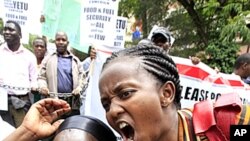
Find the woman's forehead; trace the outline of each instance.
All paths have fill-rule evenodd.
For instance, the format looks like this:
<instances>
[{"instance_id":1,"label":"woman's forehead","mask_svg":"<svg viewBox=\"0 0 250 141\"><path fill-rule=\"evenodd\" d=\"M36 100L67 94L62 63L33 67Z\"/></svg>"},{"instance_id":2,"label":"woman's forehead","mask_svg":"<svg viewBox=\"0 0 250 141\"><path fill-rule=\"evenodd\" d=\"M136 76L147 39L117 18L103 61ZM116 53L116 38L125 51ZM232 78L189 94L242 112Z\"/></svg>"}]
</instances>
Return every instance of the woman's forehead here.
<instances>
[{"instance_id":1,"label":"woman's forehead","mask_svg":"<svg viewBox=\"0 0 250 141\"><path fill-rule=\"evenodd\" d=\"M140 66L141 62L141 59L138 57L134 57L122 56L124 57L120 57L113 60L107 64L103 70L103 72L108 72L112 70L112 71L117 70L121 70L121 73L123 72L122 70L127 71L131 69L133 70L139 66Z\"/></svg>"},{"instance_id":2,"label":"woman's forehead","mask_svg":"<svg viewBox=\"0 0 250 141\"><path fill-rule=\"evenodd\" d=\"M145 76L145 74L148 75L143 67L143 65L136 59L132 59L134 60L128 59L129 60L121 59L123 60L118 60L109 64L106 67L102 72L100 78L99 84L109 84L113 85L115 83L120 83L124 81L127 82L127 80L134 79L141 79L145 77L139 77L141 76Z\"/></svg>"}]
</instances>

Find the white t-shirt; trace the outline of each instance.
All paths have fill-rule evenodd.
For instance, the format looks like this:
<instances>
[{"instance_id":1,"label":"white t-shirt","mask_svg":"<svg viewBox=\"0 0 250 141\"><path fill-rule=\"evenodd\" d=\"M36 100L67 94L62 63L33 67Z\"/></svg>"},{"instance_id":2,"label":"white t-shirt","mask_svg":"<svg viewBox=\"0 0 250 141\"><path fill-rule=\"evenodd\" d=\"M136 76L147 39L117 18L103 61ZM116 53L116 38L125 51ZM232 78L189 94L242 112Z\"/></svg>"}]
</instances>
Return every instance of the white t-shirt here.
<instances>
[{"instance_id":1,"label":"white t-shirt","mask_svg":"<svg viewBox=\"0 0 250 141\"><path fill-rule=\"evenodd\" d=\"M3 120L1 116L0 117L0 132L1 130L0 135L0 141L1 141L9 135L16 129L8 123Z\"/></svg>"}]
</instances>

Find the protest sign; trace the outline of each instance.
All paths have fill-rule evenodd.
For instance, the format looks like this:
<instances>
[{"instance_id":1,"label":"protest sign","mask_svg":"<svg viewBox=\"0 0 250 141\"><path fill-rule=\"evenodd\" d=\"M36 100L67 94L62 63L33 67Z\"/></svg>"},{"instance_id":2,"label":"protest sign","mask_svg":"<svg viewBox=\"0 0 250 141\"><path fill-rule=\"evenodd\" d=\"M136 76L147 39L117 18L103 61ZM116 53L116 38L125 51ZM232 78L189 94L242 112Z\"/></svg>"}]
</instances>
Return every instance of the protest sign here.
<instances>
[{"instance_id":1,"label":"protest sign","mask_svg":"<svg viewBox=\"0 0 250 141\"><path fill-rule=\"evenodd\" d=\"M232 74L217 73L217 72L205 64L201 62L200 63L196 65L192 64L191 60L189 59L182 58L172 56L173 59L177 65L178 70L180 75L180 79L182 88L182 97L181 101L182 107L188 108L192 108L194 104L200 101L207 100L211 100L215 101L217 99L223 94L235 93L239 94L241 98L243 103L249 103L250 99L250 87L244 84L244 83L239 76Z\"/></svg>"},{"instance_id":2,"label":"protest sign","mask_svg":"<svg viewBox=\"0 0 250 141\"><path fill-rule=\"evenodd\" d=\"M4 88L0 87L0 110L4 111L8 111L8 97L7 90Z\"/></svg>"},{"instance_id":3,"label":"protest sign","mask_svg":"<svg viewBox=\"0 0 250 141\"><path fill-rule=\"evenodd\" d=\"M78 0L49 0L44 0L44 5L43 14L45 17L45 21L42 26L42 34L46 36L50 39L54 39L55 35L57 31L63 31L67 33L70 46L80 51L87 53L89 44L80 45L80 15L81 10L82 2Z\"/></svg>"},{"instance_id":4,"label":"protest sign","mask_svg":"<svg viewBox=\"0 0 250 141\"><path fill-rule=\"evenodd\" d=\"M125 40L126 32L127 22L127 18L118 16L117 18L116 27L116 35L114 41L113 47L122 48L124 48Z\"/></svg>"},{"instance_id":5,"label":"protest sign","mask_svg":"<svg viewBox=\"0 0 250 141\"><path fill-rule=\"evenodd\" d=\"M99 81L99 76L101 72L101 68L102 68L104 61L105 63L106 58L110 56L112 52L116 51L121 50L121 48L104 46L99 46L98 45L96 58L94 64L95 65L94 68L92 75L91 74L90 79L88 87L86 91L86 96L84 108L85 114L86 115L92 116L97 118L101 120L109 126L109 125L106 119L105 112L105 111L102 106L100 99L99 89L98 85ZM118 139L116 140L120 141L121 139L121 137L115 132L116 135Z\"/></svg>"},{"instance_id":6,"label":"protest sign","mask_svg":"<svg viewBox=\"0 0 250 141\"><path fill-rule=\"evenodd\" d=\"M81 44L95 44L102 45L113 46L114 42L116 25L118 6L118 1L114 0L84 0L83 3L81 13L81 27L80 25L81 32L80 37L81 35Z\"/></svg>"},{"instance_id":7,"label":"protest sign","mask_svg":"<svg viewBox=\"0 0 250 141\"><path fill-rule=\"evenodd\" d=\"M31 16L34 15L39 12L36 11L39 11L39 8L34 8L37 7L34 2L35 1L23 0L2 0L1 2L3 14L2 13L4 23L9 20L11 20L16 22L20 25L23 32L22 33L22 42L27 44L29 40L29 33L33 32L32 31L32 28L30 28L32 24L34 24L35 19L36 20L35 16ZM37 23L39 20L39 18L37 18ZM32 26L33 28L34 26L34 25Z\"/></svg>"}]
</instances>

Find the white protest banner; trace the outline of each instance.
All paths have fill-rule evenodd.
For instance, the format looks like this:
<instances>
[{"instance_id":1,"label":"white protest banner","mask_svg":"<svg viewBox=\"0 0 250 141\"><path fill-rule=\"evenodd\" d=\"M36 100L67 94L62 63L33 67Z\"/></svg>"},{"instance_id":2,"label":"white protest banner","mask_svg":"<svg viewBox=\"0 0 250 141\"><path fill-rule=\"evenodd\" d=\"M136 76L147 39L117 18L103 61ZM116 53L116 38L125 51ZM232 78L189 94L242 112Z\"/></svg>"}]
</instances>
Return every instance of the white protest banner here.
<instances>
[{"instance_id":1,"label":"white protest banner","mask_svg":"<svg viewBox=\"0 0 250 141\"><path fill-rule=\"evenodd\" d=\"M116 34L113 46L116 47L120 48L124 48L125 41L126 31L127 23L127 19L126 17L122 17L118 16L117 18L116 29Z\"/></svg>"},{"instance_id":2,"label":"white protest banner","mask_svg":"<svg viewBox=\"0 0 250 141\"><path fill-rule=\"evenodd\" d=\"M118 8L118 1L116 0L84 0L82 4L81 14L80 29L81 33L80 31L81 44L97 44L102 45L113 46L114 42L117 16Z\"/></svg>"},{"instance_id":3,"label":"white protest banner","mask_svg":"<svg viewBox=\"0 0 250 141\"><path fill-rule=\"evenodd\" d=\"M5 88L1 88L0 86L0 110L7 111L8 111L8 97L7 90Z\"/></svg>"},{"instance_id":4,"label":"white protest banner","mask_svg":"<svg viewBox=\"0 0 250 141\"><path fill-rule=\"evenodd\" d=\"M182 89L182 96L181 103L183 108L192 108L194 104L200 101L206 100L208 99L213 101L217 99L223 94L235 93L239 94L242 99L243 104L244 103L249 103L250 101L250 87L244 84L245 83L241 80L239 76L232 74L217 73L217 72L205 64L201 62L197 65L193 65L190 59L187 59L178 57L174 57L172 56L173 59L177 65L178 71L179 71Z\"/></svg>"},{"instance_id":5,"label":"white protest banner","mask_svg":"<svg viewBox=\"0 0 250 141\"><path fill-rule=\"evenodd\" d=\"M28 43L29 37L29 33L32 32L32 28L30 28L31 26L34 27L34 23L38 23L40 15L37 15L37 17L31 16L33 15L40 12L41 9L39 9L34 1L26 0L2 0L1 3L3 3L3 19L4 23L8 20L12 20L17 22L21 26L22 32L22 42L24 43ZM35 12L38 10L39 12ZM37 21L37 22L34 21L38 20ZM34 19L37 18L36 20ZM39 28L38 30L40 31Z\"/></svg>"},{"instance_id":6,"label":"white protest banner","mask_svg":"<svg viewBox=\"0 0 250 141\"><path fill-rule=\"evenodd\" d=\"M101 103L100 98L99 88L98 85L99 81L99 77L103 64L106 60L106 58L110 56L112 52L120 50L121 48L110 47L104 46L98 46L96 47L97 53L96 58L94 64L95 62L94 70L92 74L92 76L90 76L90 79L88 87L86 91L86 97L84 111L85 111L85 115L87 115L95 117L101 120L108 125L105 114L105 111ZM121 137L115 132L116 136L117 134L118 141L122 140L121 139Z\"/></svg>"}]
</instances>

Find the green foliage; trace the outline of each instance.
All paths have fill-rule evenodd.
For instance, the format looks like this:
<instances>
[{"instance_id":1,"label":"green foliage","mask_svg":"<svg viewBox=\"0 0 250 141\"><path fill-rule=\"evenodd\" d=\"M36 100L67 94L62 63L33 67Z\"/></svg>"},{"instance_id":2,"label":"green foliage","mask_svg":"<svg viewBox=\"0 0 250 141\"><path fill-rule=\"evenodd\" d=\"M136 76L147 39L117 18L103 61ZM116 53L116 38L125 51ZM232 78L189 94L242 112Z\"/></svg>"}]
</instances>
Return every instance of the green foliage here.
<instances>
[{"instance_id":1,"label":"green foliage","mask_svg":"<svg viewBox=\"0 0 250 141\"><path fill-rule=\"evenodd\" d=\"M183 13L182 9L170 13L172 14L164 21L166 23L164 24L167 28L168 26L171 32L172 31L175 37L174 48L180 48L179 50L183 49L182 48L182 46L184 46L199 42L199 40L198 36L197 36L192 22L187 13Z\"/></svg>"},{"instance_id":2,"label":"green foliage","mask_svg":"<svg viewBox=\"0 0 250 141\"><path fill-rule=\"evenodd\" d=\"M217 67L223 72L228 73L232 73L232 68L234 64L236 58L239 52L239 45L236 44L236 37L237 38L242 40L237 40L241 44L250 44L250 30L246 27L245 18L250 12L250 0L243 0L239 1L233 0L206 0L208 1L199 0L189 1L189 3L185 0L177 0L182 4L186 11L182 13L175 13L175 16L181 15L182 19L184 22L183 27L179 26L176 28L178 24L178 19L173 18L173 16L169 16L168 21L174 20L171 22L176 24L171 24L172 28L177 30L178 35L175 45L182 47L184 42L186 44L191 44L200 49L197 53L190 51L190 53L196 54L203 51L203 56L202 61L207 64L212 68ZM208 45L204 46L200 43L203 42L201 35L196 33L198 33L198 29L203 30L206 36L205 37L208 41ZM202 28L198 26L200 24L194 24L195 22L195 14L198 15L201 20ZM186 29L186 26L189 26L189 35L182 29ZM186 13L190 16L184 18L183 14L187 14ZM191 20L190 24L187 24L188 19ZM185 49L185 53L179 52L183 54L188 54ZM177 51L176 55L181 56Z\"/></svg>"},{"instance_id":3,"label":"green foliage","mask_svg":"<svg viewBox=\"0 0 250 141\"><path fill-rule=\"evenodd\" d=\"M132 16L137 15L135 16L139 15L137 14L139 10L140 4L139 5L139 0L121 0L119 3L118 15L121 16L129 18Z\"/></svg>"},{"instance_id":4,"label":"green foliage","mask_svg":"<svg viewBox=\"0 0 250 141\"><path fill-rule=\"evenodd\" d=\"M139 40L133 42L127 41L125 41L125 46L124 44L125 48L128 48L136 46L138 44Z\"/></svg>"},{"instance_id":5,"label":"green foliage","mask_svg":"<svg viewBox=\"0 0 250 141\"><path fill-rule=\"evenodd\" d=\"M147 35L150 31L154 24L163 25L164 23L165 18L167 14L168 7L167 6L169 2L168 0L144 0L121 0L119 3L119 8L118 15L128 17L132 17L133 15L136 19L141 20L142 20L143 26L143 37L146 37Z\"/></svg>"},{"instance_id":6,"label":"green foliage","mask_svg":"<svg viewBox=\"0 0 250 141\"><path fill-rule=\"evenodd\" d=\"M239 52L239 45L235 44L237 43L230 42L226 42L228 43L216 41L215 42L211 42L206 49L205 52L208 57L204 60L202 60L203 62L207 64L211 67L213 68L217 67L221 72L228 73L232 73L232 69L234 64L237 57L237 53Z\"/></svg>"},{"instance_id":7,"label":"green foliage","mask_svg":"<svg viewBox=\"0 0 250 141\"><path fill-rule=\"evenodd\" d=\"M3 27L4 25L3 20L4 19L0 18L0 34L2 34Z\"/></svg>"}]
</instances>

